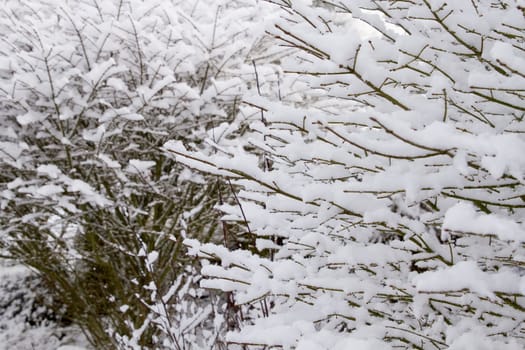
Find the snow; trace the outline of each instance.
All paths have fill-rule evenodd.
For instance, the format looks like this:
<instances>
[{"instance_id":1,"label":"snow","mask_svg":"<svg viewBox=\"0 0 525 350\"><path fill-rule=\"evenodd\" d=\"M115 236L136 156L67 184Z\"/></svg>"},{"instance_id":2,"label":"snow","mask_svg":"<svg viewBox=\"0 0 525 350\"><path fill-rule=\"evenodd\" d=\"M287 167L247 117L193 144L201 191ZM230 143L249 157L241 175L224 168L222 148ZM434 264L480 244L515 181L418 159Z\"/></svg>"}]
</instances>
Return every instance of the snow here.
<instances>
[{"instance_id":1,"label":"snow","mask_svg":"<svg viewBox=\"0 0 525 350\"><path fill-rule=\"evenodd\" d=\"M63 192L64 191L62 187L61 186L53 185L45 185L40 187L36 190L37 195L38 194L44 196L52 196Z\"/></svg>"},{"instance_id":2,"label":"snow","mask_svg":"<svg viewBox=\"0 0 525 350\"><path fill-rule=\"evenodd\" d=\"M27 125L32 123L36 123L44 120L48 117L45 114L41 113L32 112L28 112L28 113L21 115L17 116L17 121L22 125Z\"/></svg>"},{"instance_id":3,"label":"snow","mask_svg":"<svg viewBox=\"0 0 525 350\"><path fill-rule=\"evenodd\" d=\"M523 284L523 277L509 270L505 270L495 273L488 273L481 270L474 261L462 261L449 268L436 271L430 271L419 275L414 278L414 282L417 290L421 292L435 292L460 291L466 288L482 296L495 299L495 292L502 292L510 294L519 294L523 292L520 288L520 284ZM469 275L469 279L464 277Z\"/></svg>"},{"instance_id":4,"label":"snow","mask_svg":"<svg viewBox=\"0 0 525 350\"><path fill-rule=\"evenodd\" d=\"M119 162L112 159L111 159L109 155L103 154L99 154L98 157L100 159L110 168L120 168L121 166Z\"/></svg>"},{"instance_id":5,"label":"snow","mask_svg":"<svg viewBox=\"0 0 525 350\"><path fill-rule=\"evenodd\" d=\"M126 167L127 172L134 174L140 174L145 173L156 164L154 161L145 161L137 159L131 159L127 168Z\"/></svg>"},{"instance_id":6,"label":"snow","mask_svg":"<svg viewBox=\"0 0 525 350\"><path fill-rule=\"evenodd\" d=\"M445 232L451 232L458 231L461 235L462 231L468 234L491 235L495 235L502 240L521 242L525 241L525 227L511 219L494 214L484 214L477 212L474 206L469 203L458 203L449 209L446 213L443 222L442 230Z\"/></svg>"},{"instance_id":7,"label":"snow","mask_svg":"<svg viewBox=\"0 0 525 350\"><path fill-rule=\"evenodd\" d=\"M57 179L62 173L60 169L55 165L53 164L49 164L45 165L41 165L36 169L38 174L42 174L48 176L52 179Z\"/></svg>"}]
</instances>

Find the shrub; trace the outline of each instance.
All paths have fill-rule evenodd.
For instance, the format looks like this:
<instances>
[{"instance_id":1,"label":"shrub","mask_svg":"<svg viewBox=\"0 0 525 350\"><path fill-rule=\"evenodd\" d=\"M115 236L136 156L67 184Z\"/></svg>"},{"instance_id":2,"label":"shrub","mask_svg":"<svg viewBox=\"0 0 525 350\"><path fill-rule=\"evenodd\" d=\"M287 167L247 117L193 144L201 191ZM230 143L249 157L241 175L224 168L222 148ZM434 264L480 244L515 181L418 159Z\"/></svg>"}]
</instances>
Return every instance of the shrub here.
<instances>
[{"instance_id":1,"label":"shrub","mask_svg":"<svg viewBox=\"0 0 525 350\"><path fill-rule=\"evenodd\" d=\"M231 216L245 217L257 239L259 254L186 239L194 254L221 262L203 267L204 286L234 292L235 300L250 315L240 330L226 336L230 344L303 349L472 348L520 349L523 343L525 300L524 258L524 200L525 142L523 135L525 63L523 59L524 15L518 1L380 1L358 0L325 1L274 1L283 16L269 32L280 44L299 50L296 56L282 61L284 69L310 89L278 100L274 94L254 91L245 100L252 108L253 118L246 122L249 132L234 142L223 140L221 155L193 151L177 141L165 145L174 158L192 167L226 177L242 188L238 194L242 207L223 207Z\"/></svg>"},{"instance_id":2,"label":"shrub","mask_svg":"<svg viewBox=\"0 0 525 350\"><path fill-rule=\"evenodd\" d=\"M94 348L210 348L221 334L222 300L197 288L196 260L185 255L184 237L197 237L204 242L222 237L222 225L214 206L220 201L229 201L230 191L219 177L203 176L184 169L165 154L161 147L168 140L176 139L192 148L205 149L211 142L206 130L234 120L245 84L244 77L253 75L249 57L263 54L255 13L263 8L252 1L232 1L220 6L218 1L187 2L183 1L39 1L4 1L0 19L1 43L0 54L0 227L2 247L15 259L38 271L58 305L65 305L65 317L82 327Z\"/></svg>"}]
</instances>

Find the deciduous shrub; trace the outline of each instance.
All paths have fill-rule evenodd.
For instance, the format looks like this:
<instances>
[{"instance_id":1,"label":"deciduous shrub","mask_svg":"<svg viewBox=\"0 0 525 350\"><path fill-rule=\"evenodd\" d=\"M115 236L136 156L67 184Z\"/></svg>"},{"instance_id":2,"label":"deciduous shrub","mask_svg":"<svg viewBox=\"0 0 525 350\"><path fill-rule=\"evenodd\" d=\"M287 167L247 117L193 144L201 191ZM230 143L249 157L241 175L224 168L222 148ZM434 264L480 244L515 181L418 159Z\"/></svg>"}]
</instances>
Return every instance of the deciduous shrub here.
<instances>
[{"instance_id":1,"label":"deciduous shrub","mask_svg":"<svg viewBox=\"0 0 525 350\"><path fill-rule=\"evenodd\" d=\"M262 33L256 25L262 20L263 6L254 1L149 1L131 0L109 1L10 1L2 1L0 16L0 220L1 244L11 257L35 269L45 281L58 304L65 307L65 317L80 325L95 348L159 348L182 349L201 347L208 349L217 341L222 329L222 300L195 287L199 279L196 260L185 255L183 238L192 237L205 242L222 238L222 226L215 205L230 200L231 188L219 178L203 176L182 168L160 149L165 142L175 139L197 149L206 149L210 143L207 130L230 123L235 119L246 84L254 75L251 60L266 55L269 61L275 52L263 50Z\"/></svg>"},{"instance_id":2,"label":"deciduous shrub","mask_svg":"<svg viewBox=\"0 0 525 350\"><path fill-rule=\"evenodd\" d=\"M233 292L236 302L250 315L239 331L228 334L228 342L258 348L331 349L386 349L391 347L416 349L521 349L524 343L525 290L524 249L524 96L525 76L524 41L525 20L520 1L386 1L353 0L327 1L275 0L282 17L269 32L279 44L299 50L299 54L282 62L288 81L294 75L308 90L278 99L273 91L253 92L246 100L254 113L244 137L221 142L221 154L197 152L176 141L165 144L170 154L189 166L228 178L243 189L238 193L242 206L222 207L229 215L247 219L261 253L229 249L188 239L193 254L222 262L204 267L205 286Z\"/></svg>"}]
</instances>

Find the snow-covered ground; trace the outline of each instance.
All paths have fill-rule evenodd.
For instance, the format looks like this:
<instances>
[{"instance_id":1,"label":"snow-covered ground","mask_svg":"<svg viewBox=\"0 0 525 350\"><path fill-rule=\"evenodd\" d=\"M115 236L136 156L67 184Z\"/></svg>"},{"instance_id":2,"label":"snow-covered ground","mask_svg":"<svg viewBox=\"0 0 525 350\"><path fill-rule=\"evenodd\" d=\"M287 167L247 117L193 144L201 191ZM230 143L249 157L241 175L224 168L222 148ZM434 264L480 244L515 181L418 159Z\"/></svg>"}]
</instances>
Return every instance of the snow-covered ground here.
<instances>
[{"instance_id":1,"label":"snow-covered ground","mask_svg":"<svg viewBox=\"0 0 525 350\"><path fill-rule=\"evenodd\" d=\"M85 350L89 349L82 333L76 327L62 327L51 320L47 320L45 309L36 302L35 290L38 286L38 280L34 273L27 268L19 265L10 266L3 262L0 268L0 350Z\"/></svg>"}]
</instances>

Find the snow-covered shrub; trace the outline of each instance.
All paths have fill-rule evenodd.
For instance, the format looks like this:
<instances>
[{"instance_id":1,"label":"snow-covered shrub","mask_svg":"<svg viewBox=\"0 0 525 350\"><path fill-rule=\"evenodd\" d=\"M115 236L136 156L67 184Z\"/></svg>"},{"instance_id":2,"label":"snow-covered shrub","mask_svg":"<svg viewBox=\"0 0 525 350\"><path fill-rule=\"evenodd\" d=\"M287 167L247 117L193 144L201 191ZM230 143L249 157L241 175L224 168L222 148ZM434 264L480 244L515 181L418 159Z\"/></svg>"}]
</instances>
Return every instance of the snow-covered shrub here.
<instances>
[{"instance_id":1,"label":"snow-covered shrub","mask_svg":"<svg viewBox=\"0 0 525 350\"><path fill-rule=\"evenodd\" d=\"M272 59L273 53L265 50L258 23L264 20L263 5L253 1L214 1L117 0L113 1L3 0L0 16L0 224L2 248L14 258L37 270L50 286L53 296L66 306L66 317L80 325L95 348L196 348L200 345L207 349L214 343L222 325L211 295L195 289L195 260L184 255L183 238L192 237L205 241L222 236L222 229L214 205L231 197L230 186L215 176L205 177L184 169L164 154L160 147L167 141L174 139L197 149L206 149L208 142L205 130L230 123L237 113L247 77L250 81L254 73L250 56Z\"/></svg>"},{"instance_id":2,"label":"snow-covered shrub","mask_svg":"<svg viewBox=\"0 0 525 350\"><path fill-rule=\"evenodd\" d=\"M279 44L300 50L296 56L281 61L288 74L281 85L293 87L292 80L309 87L309 91L287 95L253 89L252 97L245 97L248 132L242 138L222 139L219 153L196 152L175 141L165 144L167 152L191 167L223 176L241 187L238 206L221 206L229 217L247 221L257 240L259 254L186 239L194 254L219 262L203 267L203 286L232 292L247 315L243 328L226 336L229 343L265 348L324 349L448 349L521 349L525 341L525 185L525 91L525 17L518 0L433 1L341 0L335 1L275 0L283 16L269 32Z\"/></svg>"}]
</instances>

